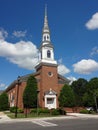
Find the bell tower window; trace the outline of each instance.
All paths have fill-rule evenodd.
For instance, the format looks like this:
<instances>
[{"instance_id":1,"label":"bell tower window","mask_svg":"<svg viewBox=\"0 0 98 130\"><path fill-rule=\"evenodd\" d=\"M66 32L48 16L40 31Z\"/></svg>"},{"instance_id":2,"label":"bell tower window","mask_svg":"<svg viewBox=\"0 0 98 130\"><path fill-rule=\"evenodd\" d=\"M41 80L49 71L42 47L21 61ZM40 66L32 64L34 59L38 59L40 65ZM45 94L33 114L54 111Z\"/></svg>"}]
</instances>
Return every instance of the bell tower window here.
<instances>
[{"instance_id":1,"label":"bell tower window","mask_svg":"<svg viewBox=\"0 0 98 130\"><path fill-rule=\"evenodd\" d=\"M42 58L42 51L41 53L41 60Z\"/></svg>"},{"instance_id":2,"label":"bell tower window","mask_svg":"<svg viewBox=\"0 0 98 130\"><path fill-rule=\"evenodd\" d=\"M44 41L46 41L46 36L44 36Z\"/></svg>"},{"instance_id":3,"label":"bell tower window","mask_svg":"<svg viewBox=\"0 0 98 130\"><path fill-rule=\"evenodd\" d=\"M49 49L47 52L47 57L50 58L51 57L51 53Z\"/></svg>"}]
</instances>

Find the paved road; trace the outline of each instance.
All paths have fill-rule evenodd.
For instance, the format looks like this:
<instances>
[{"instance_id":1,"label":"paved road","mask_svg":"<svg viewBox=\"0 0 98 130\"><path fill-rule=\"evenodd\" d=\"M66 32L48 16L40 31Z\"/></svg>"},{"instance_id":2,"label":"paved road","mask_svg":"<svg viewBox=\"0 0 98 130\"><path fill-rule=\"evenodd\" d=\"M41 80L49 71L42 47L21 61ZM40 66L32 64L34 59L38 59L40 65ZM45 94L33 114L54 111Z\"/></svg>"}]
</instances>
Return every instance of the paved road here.
<instances>
[{"instance_id":1,"label":"paved road","mask_svg":"<svg viewBox=\"0 0 98 130\"><path fill-rule=\"evenodd\" d=\"M37 121L25 122L20 122L14 123L16 122L10 123L12 122L4 124L0 124L0 130L45 130L43 129L48 130L61 130L59 129L66 130L98 130L98 119L90 119L84 118L82 119L70 119L54 120L47 120L43 121L39 120L40 121L35 120Z\"/></svg>"}]
</instances>

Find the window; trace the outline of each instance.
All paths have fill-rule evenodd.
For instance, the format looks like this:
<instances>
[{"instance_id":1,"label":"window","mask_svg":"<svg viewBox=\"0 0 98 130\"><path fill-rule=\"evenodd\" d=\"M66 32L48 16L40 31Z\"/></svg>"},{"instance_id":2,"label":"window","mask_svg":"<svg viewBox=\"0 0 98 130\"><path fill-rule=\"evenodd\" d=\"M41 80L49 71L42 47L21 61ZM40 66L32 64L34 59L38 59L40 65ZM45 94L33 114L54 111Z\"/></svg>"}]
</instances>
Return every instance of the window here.
<instances>
[{"instance_id":1,"label":"window","mask_svg":"<svg viewBox=\"0 0 98 130\"><path fill-rule=\"evenodd\" d=\"M47 40L49 40L49 36L47 36Z\"/></svg>"},{"instance_id":2,"label":"window","mask_svg":"<svg viewBox=\"0 0 98 130\"><path fill-rule=\"evenodd\" d=\"M48 72L48 76L51 77L53 76L53 73L52 72Z\"/></svg>"},{"instance_id":3,"label":"window","mask_svg":"<svg viewBox=\"0 0 98 130\"><path fill-rule=\"evenodd\" d=\"M47 98L47 104L53 104L54 102L54 98Z\"/></svg>"},{"instance_id":4,"label":"window","mask_svg":"<svg viewBox=\"0 0 98 130\"><path fill-rule=\"evenodd\" d=\"M47 53L47 57L50 58L51 56L50 50L48 50Z\"/></svg>"},{"instance_id":5,"label":"window","mask_svg":"<svg viewBox=\"0 0 98 130\"><path fill-rule=\"evenodd\" d=\"M42 51L41 53L41 60L42 58Z\"/></svg>"},{"instance_id":6,"label":"window","mask_svg":"<svg viewBox=\"0 0 98 130\"><path fill-rule=\"evenodd\" d=\"M46 36L44 36L44 41L46 41Z\"/></svg>"}]
</instances>

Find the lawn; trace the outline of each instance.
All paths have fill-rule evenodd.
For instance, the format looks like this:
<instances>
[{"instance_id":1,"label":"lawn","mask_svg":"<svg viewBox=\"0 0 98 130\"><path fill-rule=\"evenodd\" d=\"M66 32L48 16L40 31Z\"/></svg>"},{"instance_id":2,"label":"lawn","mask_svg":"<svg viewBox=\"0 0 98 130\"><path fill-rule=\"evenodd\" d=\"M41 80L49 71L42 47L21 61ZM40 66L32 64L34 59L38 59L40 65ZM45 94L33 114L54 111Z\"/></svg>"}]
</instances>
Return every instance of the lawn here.
<instances>
[{"instance_id":1,"label":"lawn","mask_svg":"<svg viewBox=\"0 0 98 130\"><path fill-rule=\"evenodd\" d=\"M27 118L31 118L44 117L52 117L57 115L46 114L42 114L38 115L37 113L29 113L31 114L27 114ZM13 119L15 119L15 113L7 112L4 113L9 117ZM17 116L17 118L26 118L26 115L23 113L18 113Z\"/></svg>"}]
</instances>

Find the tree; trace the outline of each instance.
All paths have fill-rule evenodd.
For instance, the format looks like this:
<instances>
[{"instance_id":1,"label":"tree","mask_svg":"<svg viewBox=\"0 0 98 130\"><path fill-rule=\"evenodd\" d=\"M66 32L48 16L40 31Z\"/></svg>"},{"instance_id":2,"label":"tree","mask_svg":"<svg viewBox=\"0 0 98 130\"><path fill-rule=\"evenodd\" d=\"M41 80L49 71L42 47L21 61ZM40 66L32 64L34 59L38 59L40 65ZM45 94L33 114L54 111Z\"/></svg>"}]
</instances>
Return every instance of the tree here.
<instances>
[{"instance_id":1,"label":"tree","mask_svg":"<svg viewBox=\"0 0 98 130\"><path fill-rule=\"evenodd\" d=\"M27 81L27 84L23 94L23 100L24 108L33 108L37 106L37 82L34 76L30 76Z\"/></svg>"},{"instance_id":2,"label":"tree","mask_svg":"<svg viewBox=\"0 0 98 130\"><path fill-rule=\"evenodd\" d=\"M58 99L61 107L73 107L74 105L74 94L72 88L68 85L64 85L62 89L61 90L60 94L59 99Z\"/></svg>"},{"instance_id":3,"label":"tree","mask_svg":"<svg viewBox=\"0 0 98 130\"><path fill-rule=\"evenodd\" d=\"M94 99L90 93L86 92L83 97L82 100L83 98L83 106L88 107L94 106Z\"/></svg>"},{"instance_id":4,"label":"tree","mask_svg":"<svg viewBox=\"0 0 98 130\"><path fill-rule=\"evenodd\" d=\"M83 79L84 78L79 78L78 80L73 82L71 86L74 92L75 96L75 102L76 106L83 106L83 95L85 94L87 83L88 83L87 80Z\"/></svg>"},{"instance_id":5,"label":"tree","mask_svg":"<svg viewBox=\"0 0 98 130\"><path fill-rule=\"evenodd\" d=\"M92 107L90 106L95 107L96 105L97 103L98 105L98 78L94 77L96 78L93 78L89 81L87 85L86 92L83 98L84 102L84 105L88 107L88 106ZM95 101L96 98L96 103Z\"/></svg>"},{"instance_id":6,"label":"tree","mask_svg":"<svg viewBox=\"0 0 98 130\"><path fill-rule=\"evenodd\" d=\"M0 96L0 108L1 112L3 110L8 110L9 106L8 100L8 96L4 91Z\"/></svg>"}]
</instances>

